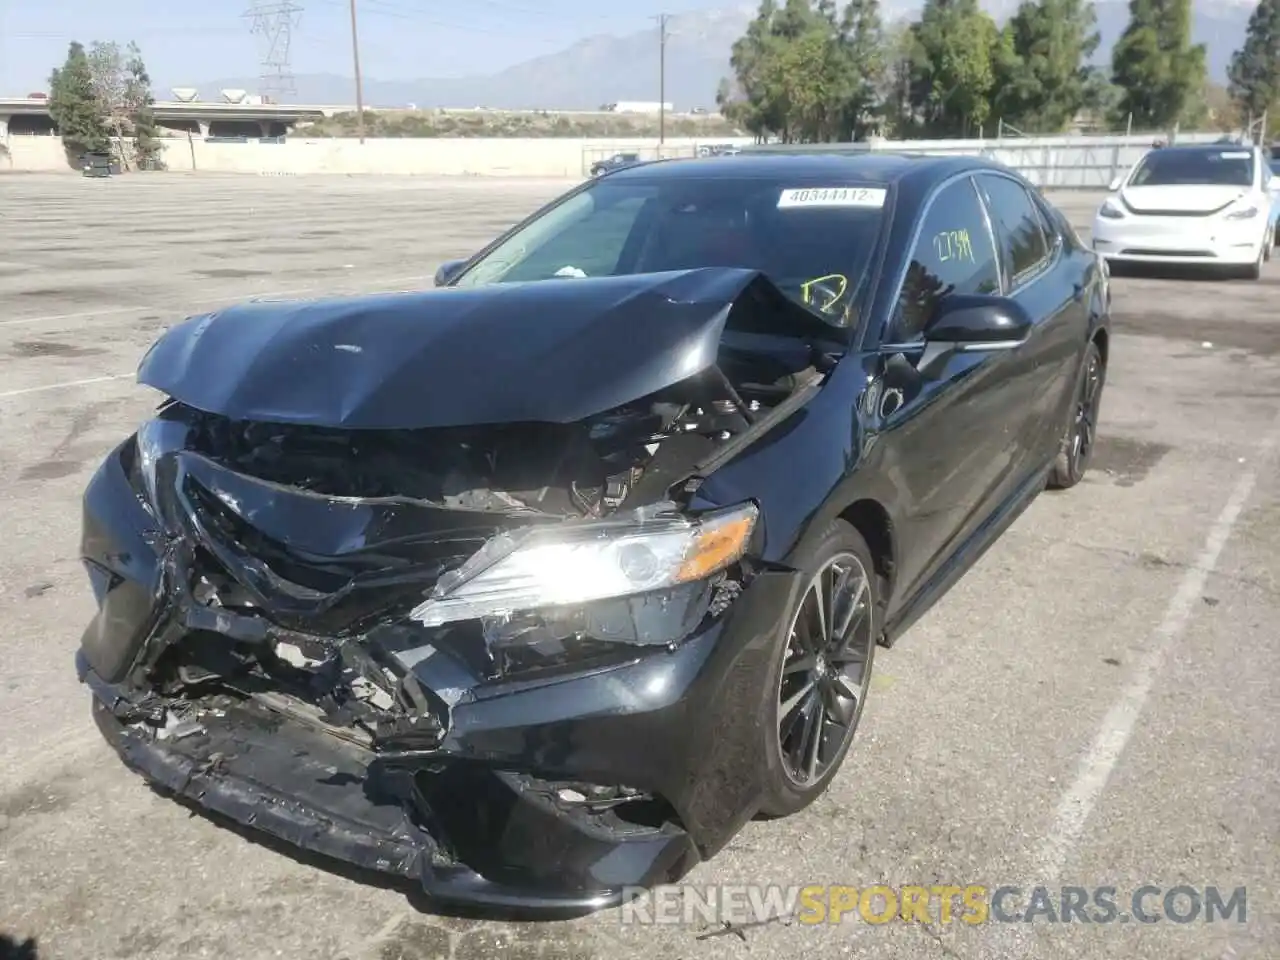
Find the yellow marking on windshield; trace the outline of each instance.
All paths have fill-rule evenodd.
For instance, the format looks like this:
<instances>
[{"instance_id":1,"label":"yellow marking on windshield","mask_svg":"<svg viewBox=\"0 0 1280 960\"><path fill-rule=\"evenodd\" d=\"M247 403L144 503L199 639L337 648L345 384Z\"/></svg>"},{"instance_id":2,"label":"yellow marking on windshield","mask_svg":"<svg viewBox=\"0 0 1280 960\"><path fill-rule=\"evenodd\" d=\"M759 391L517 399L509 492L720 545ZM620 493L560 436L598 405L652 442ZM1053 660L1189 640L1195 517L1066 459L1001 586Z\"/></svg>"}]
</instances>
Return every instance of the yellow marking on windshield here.
<instances>
[{"instance_id":1,"label":"yellow marking on windshield","mask_svg":"<svg viewBox=\"0 0 1280 960\"><path fill-rule=\"evenodd\" d=\"M825 303L818 305L818 309L825 312L835 305L845 294L848 283L847 276L840 274L831 274L810 279L801 284L800 289L803 302L812 306L813 285L824 284L829 287L835 285L835 290L825 289L820 292L827 295L828 299Z\"/></svg>"}]
</instances>

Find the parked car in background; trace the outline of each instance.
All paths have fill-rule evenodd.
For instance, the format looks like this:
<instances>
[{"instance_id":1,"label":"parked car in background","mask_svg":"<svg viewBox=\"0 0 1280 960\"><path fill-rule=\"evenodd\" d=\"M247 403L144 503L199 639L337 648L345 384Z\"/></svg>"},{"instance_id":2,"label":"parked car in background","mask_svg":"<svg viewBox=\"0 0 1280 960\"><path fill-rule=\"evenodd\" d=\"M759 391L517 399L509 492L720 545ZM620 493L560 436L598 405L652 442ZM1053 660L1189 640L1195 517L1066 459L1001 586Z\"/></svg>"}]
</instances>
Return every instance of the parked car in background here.
<instances>
[{"instance_id":1,"label":"parked car in background","mask_svg":"<svg viewBox=\"0 0 1280 960\"><path fill-rule=\"evenodd\" d=\"M121 172L119 164L112 156L106 153L86 153L80 157L80 167L83 176L99 178L116 175Z\"/></svg>"},{"instance_id":2,"label":"parked car in background","mask_svg":"<svg viewBox=\"0 0 1280 960\"><path fill-rule=\"evenodd\" d=\"M643 162L638 153L631 152L627 153L619 153L593 164L590 169L590 176L595 177L617 170L636 165Z\"/></svg>"},{"instance_id":3,"label":"parked car in background","mask_svg":"<svg viewBox=\"0 0 1280 960\"><path fill-rule=\"evenodd\" d=\"M1093 248L1111 263L1196 265L1217 268L1253 279L1260 278L1264 262L1270 258L1274 239L1273 195L1274 175L1262 148L1246 144L1169 145L1150 151L1126 174L1110 184L1111 195L1102 203L1094 219L1092 235Z\"/></svg>"},{"instance_id":4,"label":"parked car in background","mask_svg":"<svg viewBox=\"0 0 1280 960\"><path fill-rule=\"evenodd\" d=\"M1270 184L1272 240L1273 248L1280 245L1280 145L1274 145L1271 150L1269 163L1271 174Z\"/></svg>"}]
</instances>

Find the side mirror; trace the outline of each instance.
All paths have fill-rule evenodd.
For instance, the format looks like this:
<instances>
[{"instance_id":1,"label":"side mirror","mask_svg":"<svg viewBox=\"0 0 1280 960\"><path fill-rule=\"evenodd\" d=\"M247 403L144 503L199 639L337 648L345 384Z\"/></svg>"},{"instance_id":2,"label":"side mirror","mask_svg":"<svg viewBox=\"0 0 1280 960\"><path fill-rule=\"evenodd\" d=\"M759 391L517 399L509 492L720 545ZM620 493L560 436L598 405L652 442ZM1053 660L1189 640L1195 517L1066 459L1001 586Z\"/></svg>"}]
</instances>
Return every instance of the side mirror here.
<instances>
[{"instance_id":1,"label":"side mirror","mask_svg":"<svg viewBox=\"0 0 1280 960\"><path fill-rule=\"evenodd\" d=\"M952 295L943 298L932 320L923 333L928 344L943 344L963 352L983 352L1013 348L1022 343L1028 336L1033 325L1032 318L1017 301L1001 296L977 295Z\"/></svg>"},{"instance_id":2,"label":"side mirror","mask_svg":"<svg viewBox=\"0 0 1280 960\"><path fill-rule=\"evenodd\" d=\"M438 268L434 277L434 286L439 287L448 286L459 273L467 261L464 259L457 259L444 262Z\"/></svg>"},{"instance_id":3,"label":"side mirror","mask_svg":"<svg viewBox=\"0 0 1280 960\"><path fill-rule=\"evenodd\" d=\"M1114 193L1118 191L1123 184L1124 180L1123 176L1115 176L1110 182L1108 186L1108 191Z\"/></svg>"}]
</instances>

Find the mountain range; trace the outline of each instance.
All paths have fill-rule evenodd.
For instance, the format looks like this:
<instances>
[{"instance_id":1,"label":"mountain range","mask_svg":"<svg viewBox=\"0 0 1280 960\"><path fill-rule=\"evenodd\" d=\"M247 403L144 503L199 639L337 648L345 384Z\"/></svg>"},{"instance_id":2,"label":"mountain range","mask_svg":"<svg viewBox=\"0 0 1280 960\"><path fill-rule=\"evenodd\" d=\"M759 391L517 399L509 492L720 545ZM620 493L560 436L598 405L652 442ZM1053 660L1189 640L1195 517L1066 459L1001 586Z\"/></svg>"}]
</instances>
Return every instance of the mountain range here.
<instances>
[{"instance_id":1,"label":"mountain range","mask_svg":"<svg viewBox=\"0 0 1280 960\"><path fill-rule=\"evenodd\" d=\"M591 35L556 53L525 61L493 74L450 78L389 81L366 77L363 83L364 100L369 108L485 107L502 109L593 110L606 103L632 100L657 101L659 85L659 38L656 28L621 36ZM665 99L678 110L713 107L719 80L729 75L730 48L757 12L755 2L722 9L687 14L671 18L666 53ZM1254 0L1216 0L1212 3L1194 2L1193 41L1207 44L1210 78L1222 83L1232 53L1242 44ZM329 74L307 74L296 77L297 94L287 99L297 103L342 104L355 103L352 77ZM1128 4L1123 0L1095 0L1101 43L1096 59L1101 64L1109 63L1111 49L1128 23ZM199 86L201 100L218 100L221 88L256 89L257 79L236 78L211 81ZM887 23L913 18L918 12L920 0L889 0L883 7ZM1001 23L1016 9L1016 0L988 0L983 6Z\"/></svg>"}]
</instances>

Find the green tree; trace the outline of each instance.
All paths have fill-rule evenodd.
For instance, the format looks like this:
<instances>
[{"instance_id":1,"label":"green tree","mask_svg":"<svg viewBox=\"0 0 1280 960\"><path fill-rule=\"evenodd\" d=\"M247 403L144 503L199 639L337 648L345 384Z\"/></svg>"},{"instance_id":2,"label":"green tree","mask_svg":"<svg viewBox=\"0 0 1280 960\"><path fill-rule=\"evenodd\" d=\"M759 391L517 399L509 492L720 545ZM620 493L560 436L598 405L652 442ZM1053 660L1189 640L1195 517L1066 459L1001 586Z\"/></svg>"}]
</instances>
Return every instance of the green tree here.
<instances>
[{"instance_id":1,"label":"green tree","mask_svg":"<svg viewBox=\"0 0 1280 960\"><path fill-rule=\"evenodd\" d=\"M918 45L912 25L899 23L886 31L884 46L886 53L886 68L878 90L878 97L886 135L892 138L909 139L919 131L921 119L912 103L912 83L916 63L924 57Z\"/></svg>"},{"instance_id":2,"label":"green tree","mask_svg":"<svg viewBox=\"0 0 1280 960\"><path fill-rule=\"evenodd\" d=\"M1121 92L1116 108L1116 122L1123 123L1130 117L1136 128L1167 128L1180 121L1204 88L1206 77L1204 45L1191 44L1191 0L1130 0L1128 26L1112 51L1113 82Z\"/></svg>"},{"instance_id":3,"label":"green tree","mask_svg":"<svg viewBox=\"0 0 1280 960\"><path fill-rule=\"evenodd\" d=\"M1049 133L1062 131L1081 110L1097 106L1101 93L1100 78L1088 64L1100 41L1093 4L1087 0L1024 0L1004 29L995 64L996 81L993 107L1000 117L1022 130Z\"/></svg>"},{"instance_id":4,"label":"green tree","mask_svg":"<svg viewBox=\"0 0 1280 960\"><path fill-rule=\"evenodd\" d=\"M124 152L124 135L127 122L127 107L125 102L126 74L123 55L118 44L113 42L94 41L90 46L87 57L97 111L114 141L117 157L123 166L128 166L128 158Z\"/></svg>"},{"instance_id":5,"label":"green tree","mask_svg":"<svg viewBox=\"0 0 1280 960\"><path fill-rule=\"evenodd\" d=\"M157 138L158 130L153 113L154 99L151 89L151 81L137 43L130 43L127 51L128 57L125 66L126 73L124 95L125 106L132 129L134 154L140 163L158 160L160 152L160 144Z\"/></svg>"},{"instance_id":6,"label":"green tree","mask_svg":"<svg viewBox=\"0 0 1280 960\"><path fill-rule=\"evenodd\" d=\"M835 0L764 0L745 34L735 43L731 58L734 80L722 82L717 101L723 115L761 137L775 135L788 142L846 140L864 137L877 123L880 110L880 92L886 67L878 0L850 0L842 11Z\"/></svg>"},{"instance_id":7,"label":"green tree","mask_svg":"<svg viewBox=\"0 0 1280 960\"><path fill-rule=\"evenodd\" d=\"M912 68L910 102L927 135L942 137L966 136L980 129L990 115L991 99L996 80L995 65L1002 58L1000 33L993 19L982 11L977 0L926 0L920 19L912 27L916 47Z\"/></svg>"},{"instance_id":8,"label":"green tree","mask_svg":"<svg viewBox=\"0 0 1280 960\"><path fill-rule=\"evenodd\" d=\"M1280 32L1280 0L1259 0L1249 20L1244 44L1232 57L1229 67L1229 93L1240 114L1246 120L1257 119L1266 113L1271 130L1280 130Z\"/></svg>"},{"instance_id":9,"label":"green tree","mask_svg":"<svg viewBox=\"0 0 1280 960\"><path fill-rule=\"evenodd\" d=\"M108 152L110 144L106 125L98 107L88 58L84 46L78 42L71 42L63 67L53 69L50 79L49 110L69 155L77 155L89 152Z\"/></svg>"},{"instance_id":10,"label":"green tree","mask_svg":"<svg viewBox=\"0 0 1280 960\"><path fill-rule=\"evenodd\" d=\"M737 96L730 96L730 85L726 83L718 100L724 116L761 138L782 127L784 119L778 115L766 84L766 72L776 44L772 29L777 7L775 0L762 0L757 16L749 24L745 33L734 43L731 51L730 64L734 74Z\"/></svg>"},{"instance_id":11,"label":"green tree","mask_svg":"<svg viewBox=\"0 0 1280 960\"><path fill-rule=\"evenodd\" d=\"M850 0L843 12L838 29L838 42L841 53L844 81L837 106L840 133L854 140L862 140L880 125L885 116L884 89L890 66L885 33L878 0Z\"/></svg>"}]
</instances>

